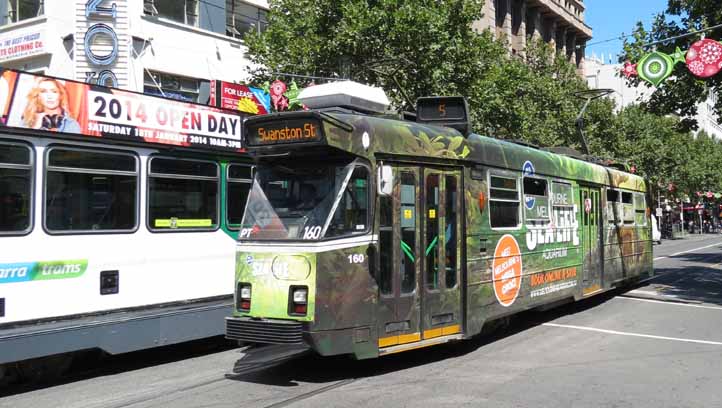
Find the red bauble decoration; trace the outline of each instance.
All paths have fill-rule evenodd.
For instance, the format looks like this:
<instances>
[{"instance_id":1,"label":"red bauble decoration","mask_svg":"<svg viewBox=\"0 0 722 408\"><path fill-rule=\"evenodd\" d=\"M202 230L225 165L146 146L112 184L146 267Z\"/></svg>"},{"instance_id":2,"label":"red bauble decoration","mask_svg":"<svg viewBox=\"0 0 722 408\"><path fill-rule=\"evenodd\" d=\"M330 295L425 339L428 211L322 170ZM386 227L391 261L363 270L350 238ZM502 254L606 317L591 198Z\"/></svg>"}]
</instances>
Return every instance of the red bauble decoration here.
<instances>
[{"instance_id":1,"label":"red bauble decoration","mask_svg":"<svg viewBox=\"0 0 722 408\"><path fill-rule=\"evenodd\" d=\"M709 39L703 39L692 44L686 55L686 64L693 75L703 78L708 78L718 73L722 68L722 44L716 41Z\"/></svg>"}]
</instances>

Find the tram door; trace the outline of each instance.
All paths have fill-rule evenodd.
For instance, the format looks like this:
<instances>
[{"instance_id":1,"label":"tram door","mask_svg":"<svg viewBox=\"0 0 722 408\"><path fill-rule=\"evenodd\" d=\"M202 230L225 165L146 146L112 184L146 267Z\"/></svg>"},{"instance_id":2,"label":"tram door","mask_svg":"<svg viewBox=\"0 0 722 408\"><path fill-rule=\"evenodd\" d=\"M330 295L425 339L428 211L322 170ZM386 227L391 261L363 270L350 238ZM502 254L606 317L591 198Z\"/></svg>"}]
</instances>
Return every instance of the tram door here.
<instances>
[{"instance_id":1,"label":"tram door","mask_svg":"<svg viewBox=\"0 0 722 408\"><path fill-rule=\"evenodd\" d=\"M460 172L426 168L424 172L424 191L423 195L424 207L423 217L424 225L423 253L422 312L422 340L441 336L459 333L461 329L460 251L461 247L461 209Z\"/></svg>"},{"instance_id":2,"label":"tram door","mask_svg":"<svg viewBox=\"0 0 722 408\"><path fill-rule=\"evenodd\" d=\"M441 336L459 333L461 329L460 260L459 251L461 243L460 184L460 172L397 166L393 168L395 184L391 196L379 197L379 242L380 262L378 275L379 295L377 322L379 348L395 346Z\"/></svg>"},{"instance_id":3,"label":"tram door","mask_svg":"<svg viewBox=\"0 0 722 408\"><path fill-rule=\"evenodd\" d=\"M393 167L394 187L391 195L379 197L378 209L379 221L379 254L380 261L377 281L379 288L379 298L377 316L378 346L382 348L408 343L420 340L420 320L421 302L419 295L420 266L422 259L420 255L422 246L420 231L422 221L419 216L420 197L420 169L416 167Z\"/></svg>"},{"instance_id":4,"label":"tram door","mask_svg":"<svg viewBox=\"0 0 722 408\"><path fill-rule=\"evenodd\" d=\"M580 226L583 251L583 292L585 295L594 293L602 288L603 280L603 268L602 221L600 203L601 192L599 188L584 186L580 186L580 201L582 209L581 226Z\"/></svg>"}]
</instances>

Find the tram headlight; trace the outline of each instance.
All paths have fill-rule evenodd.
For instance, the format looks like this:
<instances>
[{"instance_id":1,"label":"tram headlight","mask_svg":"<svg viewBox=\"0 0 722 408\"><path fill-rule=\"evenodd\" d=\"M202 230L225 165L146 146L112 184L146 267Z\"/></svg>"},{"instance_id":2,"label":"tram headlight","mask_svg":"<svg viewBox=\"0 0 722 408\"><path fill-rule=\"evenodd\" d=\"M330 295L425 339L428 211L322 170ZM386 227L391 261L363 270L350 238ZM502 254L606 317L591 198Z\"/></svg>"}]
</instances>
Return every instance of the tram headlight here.
<instances>
[{"instance_id":1,"label":"tram headlight","mask_svg":"<svg viewBox=\"0 0 722 408\"><path fill-rule=\"evenodd\" d=\"M251 298L252 292L251 285L246 283L239 283L238 285L239 287L237 292L238 294L238 308L241 310L250 310L251 304Z\"/></svg>"},{"instance_id":2,"label":"tram headlight","mask_svg":"<svg viewBox=\"0 0 722 408\"><path fill-rule=\"evenodd\" d=\"M293 293L293 299L294 303L303 304L307 304L307 300L308 290L305 288L298 288L300 289L296 289Z\"/></svg>"},{"instance_id":3,"label":"tram headlight","mask_svg":"<svg viewBox=\"0 0 722 408\"><path fill-rule=\"evenodd\" d=\"M308 292L308 288L305 286L291 286L289 296L289 314L294 315L307 315Z\"/></svg>"}]
</instances>

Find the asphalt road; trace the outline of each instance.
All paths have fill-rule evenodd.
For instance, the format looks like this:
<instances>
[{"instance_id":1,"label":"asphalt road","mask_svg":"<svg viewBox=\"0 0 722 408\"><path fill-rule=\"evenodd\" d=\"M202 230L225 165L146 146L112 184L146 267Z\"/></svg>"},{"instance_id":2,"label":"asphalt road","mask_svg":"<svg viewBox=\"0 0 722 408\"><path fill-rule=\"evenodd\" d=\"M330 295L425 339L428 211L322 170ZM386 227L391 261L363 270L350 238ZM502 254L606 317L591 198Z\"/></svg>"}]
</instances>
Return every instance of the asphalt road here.
<instances>
[{"instance_id":1,"label":"asphalt road","mask_svg":"<svg viewBox=\"0 0 722 408\"><path fill-rule=\"evenodd\" d=\"M378 407L469 406L518 407L717 407L722 405L722 235L701 235L655 245L655 278L636 286L544 312L530 312L517 317L508 328L487 336L452 345L418 350L369 361L309 356L266 370L233 378L224 377L241 354L209 342L114 357L100 366L73 374L62 382L1 390L0 407L246 407Z\"/></svg>"}]
</instances>

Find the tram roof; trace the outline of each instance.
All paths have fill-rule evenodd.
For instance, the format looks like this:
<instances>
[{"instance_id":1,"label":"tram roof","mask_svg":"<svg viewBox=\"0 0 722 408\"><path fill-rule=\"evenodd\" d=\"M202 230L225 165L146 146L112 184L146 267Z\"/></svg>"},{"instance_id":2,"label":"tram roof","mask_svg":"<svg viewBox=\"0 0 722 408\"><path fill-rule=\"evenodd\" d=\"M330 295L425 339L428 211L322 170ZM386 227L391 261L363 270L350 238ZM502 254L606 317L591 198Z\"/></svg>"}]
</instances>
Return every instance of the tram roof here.
<instances>
[{"instance_id":1,"label":"tram roof","mask_svg":"<svg viewBox=\"0 0 722 408\"><path fill-rule=\"evenodd\" d=\"M341 110L324 110L266 115L247 119L247 123L264 123L277 121L283 123L299 118L318 118L322 127L325 144L369 159L386 157L423 162L442 160L449 162L461 162L512 170L521 172L527 161L534 167L534 174L588 182L639 191L646 191L644 180L639 176L609 167L515 143L474 134L466 136L453 128L423 124L390 117L365 115L354 112ZM367 148L363 141L369 142Z\"/></svg>"}]
</instances>

